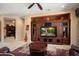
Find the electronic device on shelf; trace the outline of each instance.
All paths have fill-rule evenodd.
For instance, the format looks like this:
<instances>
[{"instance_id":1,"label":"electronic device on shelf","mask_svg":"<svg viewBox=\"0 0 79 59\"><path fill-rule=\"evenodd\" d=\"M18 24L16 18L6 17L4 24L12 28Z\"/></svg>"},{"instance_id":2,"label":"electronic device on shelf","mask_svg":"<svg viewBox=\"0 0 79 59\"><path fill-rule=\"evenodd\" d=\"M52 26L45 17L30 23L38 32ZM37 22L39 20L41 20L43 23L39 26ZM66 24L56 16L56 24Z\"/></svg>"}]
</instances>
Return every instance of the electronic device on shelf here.
<instances>
[{"instance_id":1,"label":"electronic device on shelf","mask_svg":"<svg viewBox=\"0 0 79 59\"><path fill-rule=\"evenodd\" d=\"M40 34L41 36L45 36L50 37L50 36L55 37L57 36L57 28L54 26L50 27L41 27L40 30Z\"/></svg>"}]
</instances>

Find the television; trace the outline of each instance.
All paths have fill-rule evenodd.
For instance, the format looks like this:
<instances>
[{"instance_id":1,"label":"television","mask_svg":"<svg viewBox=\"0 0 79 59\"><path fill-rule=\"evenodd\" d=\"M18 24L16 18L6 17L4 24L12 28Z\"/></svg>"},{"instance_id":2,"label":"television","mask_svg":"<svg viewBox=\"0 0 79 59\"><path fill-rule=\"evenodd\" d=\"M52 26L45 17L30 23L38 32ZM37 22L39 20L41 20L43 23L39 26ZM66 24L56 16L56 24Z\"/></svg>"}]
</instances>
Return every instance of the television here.
<instances>
[{"instance_id":1,"label":"television","mask_svg":"<svg viewBox=\"0 0 79 59\"><path fill-rule=\"evenodd\" d=\"M50 27L41 27L40 31L40 35L43 36L47 36L50 37L48 36L56 37L57 33L57 28L54 26Z\"/></svg>"}]
</instances>

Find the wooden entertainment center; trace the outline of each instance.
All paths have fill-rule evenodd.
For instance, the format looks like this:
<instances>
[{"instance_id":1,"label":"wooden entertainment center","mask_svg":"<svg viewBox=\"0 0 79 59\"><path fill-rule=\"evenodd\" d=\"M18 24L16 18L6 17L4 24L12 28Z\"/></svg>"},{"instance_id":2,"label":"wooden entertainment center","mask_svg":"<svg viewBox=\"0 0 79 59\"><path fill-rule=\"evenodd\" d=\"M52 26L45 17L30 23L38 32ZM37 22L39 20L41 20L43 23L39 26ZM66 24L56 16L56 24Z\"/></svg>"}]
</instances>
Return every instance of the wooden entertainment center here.
<instances>
[{"instance_id":1,"label":"wooden entertainment center","mask_svg":"<svg viewBox=\"0 0 79 59\"><path fill-rule=\"evenodd\" d=\"M50 44L56 44L63 45L61 44L69 45L70 43L70 13L65 13L67 14L52 15L46 16L34 17L30 18L32 19L31 22L31 40L33 41L37 41L44 42Z\"/></svg>"}]
</instances>

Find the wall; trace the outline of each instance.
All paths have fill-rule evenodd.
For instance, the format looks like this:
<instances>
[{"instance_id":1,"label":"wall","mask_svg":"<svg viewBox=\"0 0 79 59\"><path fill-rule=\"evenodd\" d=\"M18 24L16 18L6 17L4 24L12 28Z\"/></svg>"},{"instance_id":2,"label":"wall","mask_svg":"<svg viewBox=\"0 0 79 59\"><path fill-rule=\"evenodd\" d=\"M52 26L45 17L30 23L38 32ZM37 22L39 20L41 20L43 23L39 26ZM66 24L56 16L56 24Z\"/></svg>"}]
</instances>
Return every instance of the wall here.
<instances>
[{"instance_id":1,"label":"wall","mask_svg":"<svg viewBox=\"0 0 79 59\"><path fill-rule=\"evenodd\" d=\"M0 22L0 42L1 40L1 20Z\"/></svg>"},{"instance_id":2,"label":"wall","mask_svg":"<svg viewBox=\"0 0 79 59\"><path fill-rule=\"evenodd\" d=\"M25 34L26 36L27 34L27 43L31 43L31 17L25 17L25 32L24 30ZM29 30L27 32L26 29L26 25L29 25Z\"/></svg>"},{"instance_id":3,"label":"wall","mask_svg":"<svg viewBox=\"0 0 79 59\"><path fill-rule=\"evenodd\" d=\"M4 42L4 21L3 16L0 16L1 26L1 42Z\"/></svg>"},{"instance_id":4,"label":"wall","mask_svg":"<svg viewBox=\"0 0 79 59\"><path fill-rule=\"evenodd\" d=\"M77 45L79 48L79 17L77 18L78 20L78 22L77 27L78 25L77 30Z\"/></svg>"},{"instance_id":5,"label":"wall","mask_svg":"<svg viewBox=\"0 0 79 59\"><path fill-rule=\"evenodd\" d=\"M23 20L22 20L19 18L17 18L16 23L16 40L23 40L24 38L23 39L24 29L24 24Z\"/></svg>"},{"instance_id":6,"label":"wall","mask_svg":"<svg viewBox=\"0 0 79 59\"><path fill-rule=\"evenodd\" d=\"M25 26L28 25L30 26L29 31L27 31L27 37L28 41L26 42L30 43L31 41L31 17L35 17L42 16L51 15L62 14L67 13L71 13L71 18L70 16L71 20L71 44L72 44L76 45L77 41L77 29L76 31L77 27L77 17L76 19L75 15L73 11L75 10L63 10L65 11L51 12L53 11L46 13L38 14L26 17L25 18ZM70 48L70 45L60 45L48 44L48 50L53 50L51 49L57 48L61 48L59 49L63 48L68 49ZM55 48L53 48L53 47L54 47ZM57 49L55 49L55 50L56 50Z\"/></svg>"},{"instance_id":7,"label":"wall","mask_svg":"<svg viewBox=\"0 0 79 59\"><path fill-rule=\"evenodd\" d=\"M71 44L77 45L77 28L78 20L75 15L75 11L72 11L71 16Z\"/></svg>"}]
</instances>

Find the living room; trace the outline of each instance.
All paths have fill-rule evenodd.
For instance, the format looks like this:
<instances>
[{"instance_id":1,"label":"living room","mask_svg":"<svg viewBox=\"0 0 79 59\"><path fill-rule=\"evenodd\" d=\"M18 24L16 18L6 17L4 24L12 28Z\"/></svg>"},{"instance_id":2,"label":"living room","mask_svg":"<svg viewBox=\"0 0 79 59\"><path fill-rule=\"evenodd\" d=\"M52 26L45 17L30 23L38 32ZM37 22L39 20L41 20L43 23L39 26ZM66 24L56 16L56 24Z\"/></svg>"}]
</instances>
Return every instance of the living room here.
<instances>
[{"instance_id":1,"label":"living room","mask_svg":"<svg viewBox=\"0 0 79 59\"><path fill-rule=\"evenodd\" d=\"M40 3L40 5L41 5L43 9L42 11L38 5L39 3L18 3L20 4L14 3L15 4L7 3L3 4L0 4L2 6L0 10L1 11L0 16L1 14L0 18L0 22L1 26L0 27L1 27L0 34L1 35L0 46L1 49L4 50L3 48L6 47L8 47L16 57L16 55L21 55L19 56L24 55L29 56L30 54L35 55L39 55L39 53L33 54L31 53L29 49L31 49L28 47L31 47L30 44L35 42L37 44L34 44L39 46L39 47L35 49L41 48L40 47L38 43L40 42L42 45L42 41L45 45L46 43L46 48L43 48L48 52L44 52L47 54L46 55L52 56L57 55L55 54L59 55L57 56L62 55L66 53L66 55L69 55L69 51L73 45L78 47L79 42L77 41L79 40L78 37L78 28L79 20L78 22L79 17L78 19L79 14L76 15L76 9L78 8L79 4L75 3ZM48 32L49 29L49 32L50 32L49 28L47 27L50 27L51 29L51 27L55 29L56 30L52 30L54 34L50 34L46 32ZM62 35L65 35L66 33L66 36L67 40L68 38L67 43L63 43L65 42L64 36ZM13 29L12 25L13 27L14 25L15 29L11 31L12 30L7 30L8 27ZM44 29L46 31L44 31L45 33L39 31L43 31L40 29ZM32 5L30 4L34 5L28 9L28 6ZM65 30L66 30L67 27L67 30L65 34L63 34ZM66 25L61 25L61 23L63 23ZM60 54L58 54L56 53L60 53L62 50L62 53ZM36 26L36 28L34 27L33 26ZM42 53L43 54L45 55L46 54ZM52 25L50 24L53 23ZM32 26L33 23L34 25ZM56 26L57 28L54 27ZM7 24L8 26L7 28ZM34 36L35 34L35 38ZM49 40L50 38L50 42ZM63 40L64 42L62 42ZM44 20L46 21L43 21ZM65 22L67 23L64 23ZM62 28L64 29L61 29ZM41 34L42 33L44 34ZM58 39L60 40L57 40Z\"/></svg>"}]
</instances>

